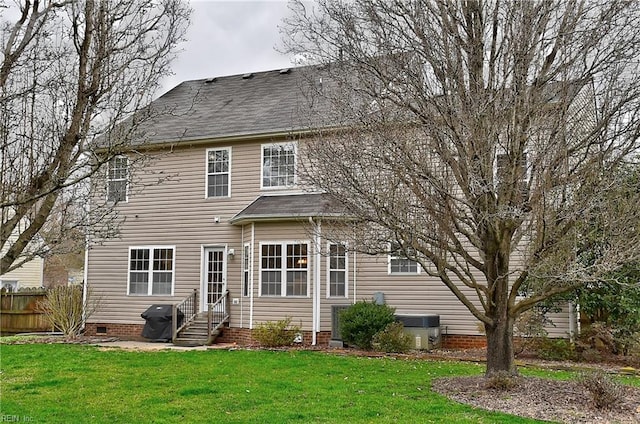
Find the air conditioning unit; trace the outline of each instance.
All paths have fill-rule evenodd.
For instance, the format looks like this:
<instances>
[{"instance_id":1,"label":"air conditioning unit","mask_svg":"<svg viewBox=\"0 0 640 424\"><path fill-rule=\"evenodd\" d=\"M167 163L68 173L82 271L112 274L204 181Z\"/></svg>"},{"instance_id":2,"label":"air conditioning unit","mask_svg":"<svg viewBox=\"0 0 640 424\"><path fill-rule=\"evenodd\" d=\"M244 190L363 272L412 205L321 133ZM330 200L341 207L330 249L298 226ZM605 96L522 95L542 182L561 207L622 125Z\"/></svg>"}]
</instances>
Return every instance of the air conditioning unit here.
<instances>
[{"instance_id":1,"label":"air conditioning unit","mask_svg":"<svg viewBox=\"0 0 640 424\"><path fill-rule=\"evenodd\" d=\"M428 314L413 314L409 315L397 315L396 319L404 324L404 332L412 338L413 343L412 348L419 350L430 350L439 347L441 343L440 316Z\"/></svg>"}]
</instances>

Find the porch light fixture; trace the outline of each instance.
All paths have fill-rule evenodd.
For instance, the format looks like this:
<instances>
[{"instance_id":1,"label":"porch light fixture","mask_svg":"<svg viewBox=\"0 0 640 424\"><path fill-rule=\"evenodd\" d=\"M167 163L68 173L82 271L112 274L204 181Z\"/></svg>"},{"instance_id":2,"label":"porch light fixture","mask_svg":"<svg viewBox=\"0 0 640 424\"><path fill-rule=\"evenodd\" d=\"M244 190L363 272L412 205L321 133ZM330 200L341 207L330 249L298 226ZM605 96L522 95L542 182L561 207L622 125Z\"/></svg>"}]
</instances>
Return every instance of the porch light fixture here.
<instances>
[{"instance_id":1,"label":"porch light fixture","mask_svg":"<svg viewBox=\"0 0 640 424\"><path fill-rule=\"evenodd\" d=\"M233 248L229 248L231 249L228 249L228 256L233 257L234 257L235 253L235 250Z\"/></svg>"}]
</instances>

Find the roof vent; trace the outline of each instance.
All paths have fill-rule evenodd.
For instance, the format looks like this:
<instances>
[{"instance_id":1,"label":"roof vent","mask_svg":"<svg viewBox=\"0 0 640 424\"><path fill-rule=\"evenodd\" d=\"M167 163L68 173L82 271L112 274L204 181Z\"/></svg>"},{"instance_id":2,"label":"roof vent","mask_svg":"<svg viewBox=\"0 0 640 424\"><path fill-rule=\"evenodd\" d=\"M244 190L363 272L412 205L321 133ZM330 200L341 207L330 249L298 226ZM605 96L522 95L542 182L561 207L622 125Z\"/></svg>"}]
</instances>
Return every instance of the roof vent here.
<instances>
[{"instance_id":1,"label":"roof vent","mask_svg":"<svg viewBox=\"0 0 640 424\"><path fill-rule=\"evenodd\" d=\"M242 79L250 79L255 75L252 73L249 73L242 75Z\"/></svg>"},{"instance_id":2,"label":"roof vent","mask_svg":"<svg viewBox=\"0 0 640 424\"><path fill-rule=\"evenodd\" d=\"M279 71L279 74L290 74L291 72L291 68L284 68Z\"/></svg>"},{"instance_id":3,"label":"roof vent","mask_svg":"<svg viewBox=\"0 0 640 424\"><path fill-rule=\"evenodd\" d=\"M209 78L205 80L205 83L209 84L210 83L216 82L217 80L217 78L215 77L211 78Z\"/></svg>"}]
</instances>

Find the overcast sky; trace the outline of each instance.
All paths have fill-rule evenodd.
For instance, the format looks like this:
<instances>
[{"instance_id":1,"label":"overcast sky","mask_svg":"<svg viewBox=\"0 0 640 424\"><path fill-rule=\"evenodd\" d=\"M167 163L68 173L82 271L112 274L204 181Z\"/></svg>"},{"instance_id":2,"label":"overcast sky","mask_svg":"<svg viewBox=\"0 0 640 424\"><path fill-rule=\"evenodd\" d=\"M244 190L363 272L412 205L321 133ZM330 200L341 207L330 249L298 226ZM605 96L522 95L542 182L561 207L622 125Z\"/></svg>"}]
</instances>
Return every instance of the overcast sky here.
<instances>
[{"instance_id":1,"label":"overcast sky","mask_svg":"<svg viewBox=\"0 0 640 424\"><path fill-rule=\"evenodd\" d=\"M292 65L290 59L275 50L281 38L278 27L283 17L288 14L287 2L278 0L254 0L250 1L232 0L228 1L208 0L190 0L193 11L190 26L187 33L187 41L181 44L182 51L173 63L174 76L164 79L159 95L186 80L213 77L284 68Z\"/></svg>"}]
</instances>

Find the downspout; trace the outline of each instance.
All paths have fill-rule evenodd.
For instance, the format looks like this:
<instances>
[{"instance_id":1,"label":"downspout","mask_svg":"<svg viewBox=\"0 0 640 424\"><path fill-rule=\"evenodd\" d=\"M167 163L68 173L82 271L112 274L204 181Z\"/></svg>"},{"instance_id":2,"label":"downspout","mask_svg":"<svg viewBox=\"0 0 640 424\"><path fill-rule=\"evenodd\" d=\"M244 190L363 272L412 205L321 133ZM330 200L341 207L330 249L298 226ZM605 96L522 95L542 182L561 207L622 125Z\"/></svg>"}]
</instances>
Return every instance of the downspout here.
<instances>
[{"instance_id":1,"label":"downspout","mask_svg":"<svg viewBox=\"0 0 640 424\"><path fill-rule=\"evenodd\" d=\"M254 264L253 260L254 254L255 228L255 224L253 221L251 224L251 236L249 260L250 265L249 269L250 291L250 300L249 323L249 329L253 329L253 322L254 300Z\"/></svg>"},{"instance_id":2,"label":"downspout","mask_svg":"<svg viewBox=\"0 0 640 424\"><path fill-rule=\"evenodd\" d=\"M241 256L241 274L240 282L241 280L240 299L240 328L243 328L244 322L243 320L244 316L244 295L243 297L244 291L244 245L245 247L244 231L245 225L241 225L241 244L240 248Z\"/></svg>"},{"instance_id":3,"label":"downspout","mask_svg":"<svg viewBox=\"0 0 640 424\"><path fill-rule=\"evenodd\" d=\"M86 311L88 296L88 270L89 248L89 237L87 234L85 237L84 268L83 273L83 296L82 303L83 301L82 324L81 328L84 332L86 325Z\"/></svg>"},{"instance_id":4,"label":"downspout","mask_svg":"<svg viewBox=\"0 0 640 424\"><path fill-rule=\"evenodd\" d=\"M316 332L314 335L320 332L321 312L320 305L321 307L321 269L322 265L321 246L321 222L319 219L316 237L316 263L317 265L315 269L316 281L316 288L315 290L317 294L316 300L317 304L316 309L317 312L316 317ZM317 344L317 341L313 344Z\"/></svg>"},{"instance_id":5,"label":"downspout","mask_svg":"<svg viewBox=\"0 0 640 424\"><path fill-rule=\"evenodd\" d=\"M313 280L312 315L312 345L317 345L317 334L320 328L320 282L321 252L320 248L321 230L321 225L320 221L315 225L312 217L309 217L309 222L314 228L314 250L315 252Z\"/></svg>"},{"instance_id":6,"label":"downspout","mask_svg":"<svg viewBox=\"0 0 640 424\"><path fill-rule=\"evenodd\" d=\"M354 305L356 303L357 295L357 266L357 260L356 256L357 254L355 250L354 249L353 256L353 301Z\"/></svg>"}]
</instances>

